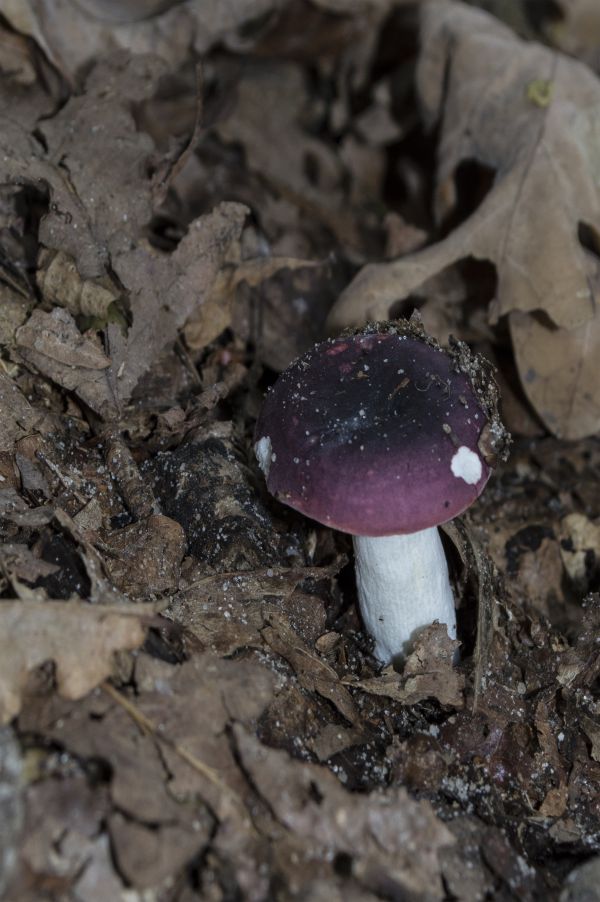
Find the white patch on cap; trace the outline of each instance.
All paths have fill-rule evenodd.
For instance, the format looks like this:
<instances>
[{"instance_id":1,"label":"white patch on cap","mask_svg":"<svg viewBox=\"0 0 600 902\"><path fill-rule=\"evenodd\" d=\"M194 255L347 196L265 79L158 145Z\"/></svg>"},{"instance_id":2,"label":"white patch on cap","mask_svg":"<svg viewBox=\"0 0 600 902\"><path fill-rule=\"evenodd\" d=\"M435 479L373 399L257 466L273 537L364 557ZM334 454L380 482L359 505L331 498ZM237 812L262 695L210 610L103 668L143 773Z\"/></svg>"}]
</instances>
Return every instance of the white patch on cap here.
<instances>
[{"instance_id":1,"label":"white patch on cap","mask_svg":"<svg viewBox=\"0 0 600 902\"><path fill-rule=\"evenodd\" d=\"M482 475L482 464L478 455L466 446L461 446L455 453L451 461L451 471L455 477L463 479L467 484L474 485L479 481Z\"/></svg>"},{"instance_id":2,"label":"white patch on cap","mask_svg":"<svg viewBox=\"0 0 600 902\"><path fill-rule=\"evenodd\" d=\"M271 464L276 460L276 454L272 453L272 448L271 441L269 436L262 436L255 444L254 449L260 468L264 474L267 479Z\"/></svg>"}]
</instances>

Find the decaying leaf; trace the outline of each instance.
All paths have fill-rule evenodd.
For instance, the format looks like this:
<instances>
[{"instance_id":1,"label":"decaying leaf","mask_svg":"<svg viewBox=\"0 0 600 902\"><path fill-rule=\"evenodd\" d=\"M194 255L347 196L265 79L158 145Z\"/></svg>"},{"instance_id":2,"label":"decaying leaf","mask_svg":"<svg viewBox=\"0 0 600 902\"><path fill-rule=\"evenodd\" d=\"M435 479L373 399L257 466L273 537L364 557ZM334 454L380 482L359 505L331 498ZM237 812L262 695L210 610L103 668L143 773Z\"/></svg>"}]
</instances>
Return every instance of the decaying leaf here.
<instances>
[{"instance_id":1,"label":"decaying leaf","mask_svg":"<svg viewBox=\"0 0 600 902\"><path fill-rule=\"evenodd\" d=\"M118 650L136 648L144 641L143 610L71 602L1 601L0 606L0 723L6 723L18 713L29 672L47 661L55 662L58 691L68 698L81 698L111 673L113 653Z\"/></svg>"},{"instance_id":2,"label":"decaying leaf","mask_svg":"<svg viewBox=\"0 0 600 902\"><path fill-rule=\"evenodd\" d=\"M217 570L231 573L240 570L255 569L258 560L262 566L277 561L272 519L256 491L253 474L235 445L230 423L213 423L207 430L195 430L175 451L161 453L143 469L143 474L152 476L155 493L164 513L181 524L186 532L187 552Z\"/></svg>"},{"instance_id":3,"label":"decaying leaf","mask_svg":"<svg viewBox=\"0 0 600 902\"><path fill-rule=\"evenodd\" d=\"M30 301L21 294L8 286L0 283L0 345L10 346L13 342L16 330L21 326L26 319L31 305Z\"/></svg>"},{"instance_id":4,"label":"decaying leaf","mask_svg":"<svg viewBox=\"0 0 600 902\"><path fill-rule=\"evenodd\" d=\"M418 896L423 893L430 899L443 899L444 893L441 882L439 852L454 843L454 838L426 802L414 802L402 788L364 796L348 793L333 774L323 767L294 761L283 752L266 748L239 726L235 731L236 742L244 769L249 773L254 785L285 828L310 845L316 860L342 854L350 857L351 872L361 884L375 891L399 896L406 893Z\"/></svg>"},{"instance_id":5,"label":"decaying leaf","mask_svg":"<svg viewBox=\"0 0 600 902\"><path fill-rule=\"evenodd\" d=\"M421 631L412 652L407 659L401 675L397 674L392 667L386 668L380 676L367 680L349 681L349 685L362 689L363 691L390 698L402 704L412 705L427 698L436 698L442 705L461 709L464 704L463 692L465 683L464 675L459 672L454 665L454 661L459 643L449 638L445 625L434 624Z\"/></svg>"},{"instance_id":6,"label":"decaying leaf","mask_svg":"<svg viewBox=\"0 0 600 902\"><path fill-rule=\"evenodd\" d=\"M113 399L107 372L111 364L95 336L85 336L80 333L71 314L66 310L56 307L50 314L36 309L27 322L17 331L16 340L20 356L28 364L66 389L74 391L96 412L101 412Z\"/></svg>"},{"instance_id":7,"label":"decaying leaf","mask_svg":"<svg viewBox=\"0 0 600 902\"><path fill-rule=\"evenodd\" d=\"M121 255L113 263L116 273L128 290L133 322L125 340L118 326L110 324L107 331L113 372L120 398L128 398L140 379L167 345L173 342L192 311L204 301L216 278L221 264L232 242L239 239L247 210L243 205L232 203L222 203L211 213L194 221L174 252L167 256L143 245Z\"/></svg>"},{"instance_id":8,"label":"decaying leaf","mask_svg":"<svg viewBox=\"0 0 600 902\"><path fill-rule=\"evenodd\" d=\"M315 691L332 703L341 714L352 724L356 724L359 719L359 713L349 692L343 685L334 669L327 664L315 653L306 647L300 638L291 628L283 617L271 614L269 618L269 625L262 630L263 637L272 650L283 657L291 664L301 685L306 688Z\"/></svg>"},{"instance_id":9,"label":"decaying leaf","mask_svg":"<svg viewBox=\"0 0 600 902\"><path fill-rule=\"evenodd\" d=\"M180 567L185 547L185 538L182 526L164 515L152 515L145 520L139 521L113 533L104 540L103 548L110 553L105 563L109 576L120 590L131 597L142 597L177 590Z\"/></svg>"},{"instance_id":10,"label":"decaying leaf","mask_svg":"<svg viewBox=\"0 0 600 902\"><path fill-rule=\"evenodd\" d=\"M152 181L146 169L154 146L150 136L137 129L129 105L153 95L165 65L155 58L121 56L96 66L88 78L84 95L72 98L57 115L43 124L47 151L15 123L8 121L2 129L3 155L0 168L4 181L14 185L45 184L51 199L49 212L42 220L39 237L43 245L58 252L44 270L39 282L50 300L55 297L65 309L55 308L50 314L37 309L18 331L20 358L78 396L94 410L107 418L115 415L166 346L172 343L192 311L205 301L232 244L239 239L247 209L238 203L222 203L211 213L194 220L174 251L169 254L153 249L142 236L152 213ZM103 347L95 335L82 336L70 313L102 316L119 293L111 284L109 276L118 278L132 322L127 329L123 322L109 322ZM64 130L68 121L69 140L65 145Z\"/></svg>"},{"instance_id":11,"label":"decaying leaf","mask_svg":"<svg viewBox=\"0 0 600 902\"><path fill-rule=\"evenodd\" d=\"M326 568L308 568L271 567L256 571L244 569L237 571L206 574L202 565L186 566L179 590L164 615L184 627L205 647L209 647L221 655L229 655L242 648L249 647L263 648L266 637L261 634L271 617L280 614L287 618L303 639L310 641L325 624L325 614L322 603L316 598L299 592L298 585L306 580L321 580L329 578L339 570L339 561L330 567Z\"/></svg>"},{"instance_id":12,"label":"decaying leaf","mask_svg":"<svg viewBox=\"0 0 600 902\"><path fill-rule=\"evenodd\" d=\"M568 868L593 854L599 831L598 595L600 584L600 442L545 439L540 421L465 517L444 526L461 639L460 660L442 628L426 630L401 674L375 670L356 600L348 537L312 523L268 496L252 449L254 421L274 374L324 335L327 313L361 263L395 258L384 315L418 308L429 331L475 343L518 393L509 341L534 402L571 411L570 430L594 403L596 320L591 314L598 240L597 80L574 60L519 40L473 7L479 4L529 38L553 34L548 11L505 0L470 3L346 0L0 0L0 592L0 715L18 712L13 732L0 731L0 883L10 900L222 899L352 902L555 898ZM598 55L580 41L563 38L590 62ZM575 0L563 23L574 23L588 0ZM421 6L423 27L417 85L414 78Z\"/></svg>"},{"instance_id":13,"label":"decaying leaf","mask_svg":"<svg viewBox=\"0 0 600 902\"><path fill-rule=\"evenodd\" d=\"M600 263L592 247L600 232L599 162L597 152L600 85L589 69L540 45L523 42L496 20L482 12L449 0L432 0L423 5L422 45L417 84L426 123L442 122L437 171L437 213L439 221L451 212L457 200L454 179L460 165L472 161L495 172L494 184L476 210L441 242L389 264L370 264L363 269L341 297L329 320L332 330L370 320L388 319L393 303L419 291L425 281L457 261L470 257L493 261L498 275L497 298L489 312L492 322L508 314L522 386L535 409L553 433L572 439L596 432L600 426L600 372L593 366L600 333L596 311L600 280ZM530 86L543 83L548 86L548 102L538 102Z\"/></svg>"}]
</instances>

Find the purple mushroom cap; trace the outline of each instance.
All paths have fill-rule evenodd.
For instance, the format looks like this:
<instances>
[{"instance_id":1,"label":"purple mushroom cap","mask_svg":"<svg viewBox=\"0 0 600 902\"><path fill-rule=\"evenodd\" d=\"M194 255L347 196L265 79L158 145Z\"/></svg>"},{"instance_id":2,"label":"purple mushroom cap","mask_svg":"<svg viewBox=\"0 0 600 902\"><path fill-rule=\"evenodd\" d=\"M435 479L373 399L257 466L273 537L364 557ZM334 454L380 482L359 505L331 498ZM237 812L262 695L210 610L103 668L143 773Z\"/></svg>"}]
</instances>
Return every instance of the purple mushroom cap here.
<instances>
[{"instance_id":1,"label":"purple mushroom cap","mask_svg":"<svg viewBox=\"0 0 600 902\"><path fill-rule=\"evenodd\" d=\"M477 444L487 419L467 375L459 370L450 354L413 335L390 331L369 331L320 343L282 372L266 399L255 429L256 452L270 492L287 505L324 524L354 535L377 536L413 533L447 521L464 511L481 493L491 472Z\"/></svg>"}]
</instances>

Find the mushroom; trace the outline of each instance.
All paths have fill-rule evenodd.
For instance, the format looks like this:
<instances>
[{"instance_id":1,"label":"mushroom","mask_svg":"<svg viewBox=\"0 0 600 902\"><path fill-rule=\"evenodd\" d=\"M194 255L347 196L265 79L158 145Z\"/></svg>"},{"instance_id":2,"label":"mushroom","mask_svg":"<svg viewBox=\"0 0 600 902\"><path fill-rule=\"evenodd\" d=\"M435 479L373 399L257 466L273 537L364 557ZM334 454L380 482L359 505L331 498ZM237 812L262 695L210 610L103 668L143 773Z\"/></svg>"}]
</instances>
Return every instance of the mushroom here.
<instances>
[{"instance_id":1,"label":"mushroom","mask_svg":"<svg viewBox=\"0 0 600 902\"><path fill-rule=\"evenodd\" d=\"M353 535L358 599L364 625L375 641L374 655L385 664L403 657L418 630L436 621L446 625L450 638L456 638L455 607L445 555L437 527L467 509L482 492L498 456L503 456L509 438L497 414L498 393L489 365L460 342L452 341L450 352L444 350L413 320L370 325L365 329L322 342L291 364L280 376L266 398L256 426L255 451L270 492L281 501L321 523Z\"/></svg>"}]
</instances>

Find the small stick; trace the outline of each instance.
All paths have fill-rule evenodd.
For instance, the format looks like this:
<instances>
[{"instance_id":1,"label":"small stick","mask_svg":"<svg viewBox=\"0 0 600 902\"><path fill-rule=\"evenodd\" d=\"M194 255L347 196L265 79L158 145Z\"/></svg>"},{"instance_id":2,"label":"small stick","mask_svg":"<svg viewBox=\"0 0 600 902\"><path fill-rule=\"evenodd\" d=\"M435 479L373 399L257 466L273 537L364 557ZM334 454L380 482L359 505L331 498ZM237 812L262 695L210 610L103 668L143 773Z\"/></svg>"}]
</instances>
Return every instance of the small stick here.
<instances>
[{"instance_id":1,"label":"small stick","mask_svg":"<svg viewBox=\"0 0 600 902\"><path fill-rule=\"evenodd\" d=\"M170 747L190 766L209 781L220 791L242 808L245 817L247 816L246 809L239 795L220 778L216 770L203 762L190 752L167 736L162 735L150 719L135 705L113 686L105 680L101 687L107 694L131 716L141 730L158 739Z\"/></svg>"}]
</instances>

